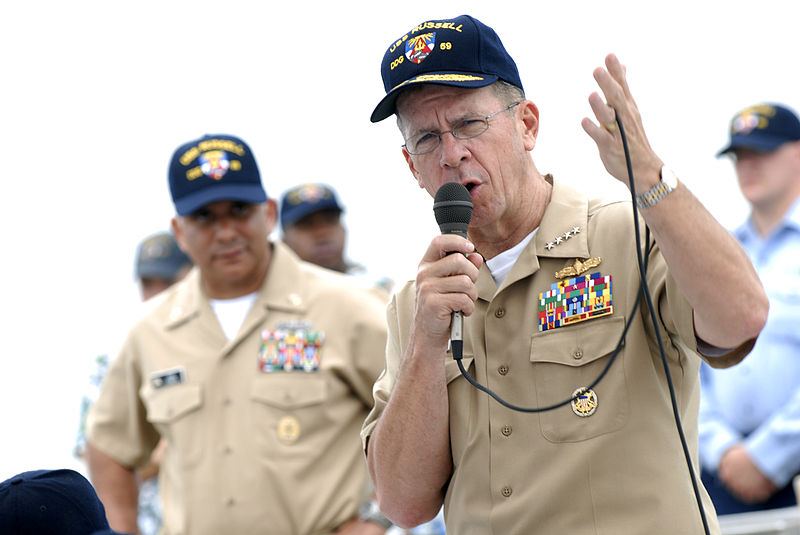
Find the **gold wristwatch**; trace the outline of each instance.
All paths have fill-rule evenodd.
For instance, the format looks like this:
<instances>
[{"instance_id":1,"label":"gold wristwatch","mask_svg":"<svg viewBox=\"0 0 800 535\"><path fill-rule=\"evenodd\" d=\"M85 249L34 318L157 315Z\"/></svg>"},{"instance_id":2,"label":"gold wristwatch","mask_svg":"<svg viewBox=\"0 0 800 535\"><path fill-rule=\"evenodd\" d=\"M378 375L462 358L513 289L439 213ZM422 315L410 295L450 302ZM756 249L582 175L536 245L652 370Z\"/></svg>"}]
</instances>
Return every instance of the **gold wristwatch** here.
<instances>
[{"instance_id":1,"label":"gold wristwatch","mask_svg":"<svg viewBox=\"0 0 800 535\"><path fill-rule=\"evenodd\" d=\"M674 172L664 164L660 172L661 181L655 186L649 190L641 194L636 196L636 204L639 209L650 207L656 204L668 194L676 189L678 185L678 179Z\"/></svg>"}]
</instances>

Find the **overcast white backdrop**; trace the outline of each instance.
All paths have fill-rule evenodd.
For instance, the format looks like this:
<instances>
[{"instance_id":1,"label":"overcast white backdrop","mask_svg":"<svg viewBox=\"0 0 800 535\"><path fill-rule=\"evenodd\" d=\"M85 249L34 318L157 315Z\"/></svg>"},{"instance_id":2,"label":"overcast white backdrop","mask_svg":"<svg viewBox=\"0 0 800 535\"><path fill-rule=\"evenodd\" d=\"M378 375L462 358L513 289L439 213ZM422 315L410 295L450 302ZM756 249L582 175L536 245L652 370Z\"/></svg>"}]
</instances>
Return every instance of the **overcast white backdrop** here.
<instances>
[{"instance_id":1,"label":"overcast white backdrop","mask_svg":"<svg viewBox=\"0 0 800 535\"><path fill-rule=\"evenodd\" d=\"M413 277L418 259L436 229L428 195L416 187L400 153L401 139L391 119L375 125L367 119L383 93L378 65L388 44L421 21L470 13L496 29L518 65L527 95L540 107L540 136L533 154L539 168L592 193L618 193L621 186L605 173L592 142L581 129L581 118L592 115L586 97L596 89L591 72L613 51L624 61L652 146L718 219L729 229L747 215L730 162L713 158L726 141L728 120L736 110L763 100L800 106L797 35L800 6L795 0L646 2L641 0L490 2L482 0L447 2L259 2L42 0L6 4L0 41L2 76L0 87L0 160L2 164L2 224L0 376L0 480L24 470L64 466L83 469L72 457L81 401L95 355L115 352L139 303L132 273L134 247L145 234L166 228L173 213L166 182L167 162L175 146L206 133L232 133L245 139L255 152L269 196L275 197L297 182L324 181L336 186L346 207L350 258L366 264L373 273L402 281ZM704 239L700 228L692 239Z\"/></svg>"}]
</instances>

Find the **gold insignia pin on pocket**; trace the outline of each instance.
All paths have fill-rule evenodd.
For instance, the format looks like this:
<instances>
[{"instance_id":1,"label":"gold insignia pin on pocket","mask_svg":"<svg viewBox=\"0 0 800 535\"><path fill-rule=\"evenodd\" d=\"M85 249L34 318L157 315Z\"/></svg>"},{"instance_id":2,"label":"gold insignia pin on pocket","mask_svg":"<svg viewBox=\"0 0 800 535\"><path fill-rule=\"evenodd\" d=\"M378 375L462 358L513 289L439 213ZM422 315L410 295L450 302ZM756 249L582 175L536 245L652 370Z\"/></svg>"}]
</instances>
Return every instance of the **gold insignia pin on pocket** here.
<instances>
[{"instance_id":1,"label":"gold insignia pin on pocket","mask_svg":"<svg viewBox=\"0 0 800 535\"><path fill-rule=\"evenodd\" d=\"M277 425L277 434L279 441L286 445L290 445L297 441L300 436L301 430L299 421L296 417L289 415L281 417Z\"/></svg>"},{"instance_id":2,"label":"gold insignia pin on pocket","mask_svg":"<svg viewBox=\"0 0 800 535\"><path fill-rule=\"evenodd\" d=\"M580 387L573 392L571 406L574 413L581 417L587 417L592 415L596 411L598 404L597 394L592 390L585 387Z\"/></svg>"}]
</instances>

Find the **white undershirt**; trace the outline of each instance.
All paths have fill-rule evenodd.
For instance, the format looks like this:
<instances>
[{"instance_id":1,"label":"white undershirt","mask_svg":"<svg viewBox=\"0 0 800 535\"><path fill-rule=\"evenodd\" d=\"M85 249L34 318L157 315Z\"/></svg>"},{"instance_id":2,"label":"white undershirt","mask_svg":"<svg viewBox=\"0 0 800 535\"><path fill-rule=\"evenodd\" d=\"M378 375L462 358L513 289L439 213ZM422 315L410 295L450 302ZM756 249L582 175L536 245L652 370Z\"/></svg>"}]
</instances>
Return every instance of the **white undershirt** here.
<instances>
[{"instance_id":1,"label":"white undershirt","mask_svg":"<svg viewBox=\"0 0 800 535\"><path fill-rule=\"evenodd\" d=\"M232 299L210 299L211 306L215 313L224 333L229 340L234 338L237 334L257 296L257 291L256 292Z\"/></svg>"},{"instance_id":2,"label":"white undershirt","mask_svg":"<svg viewBox=\"0 0 800 535\"><path fill-rule=\"evenodd\" d=\"M521 253L529 243L538 229L538 226L519 243L510 249L504 251L493 258L486 261L486 265L490 272L498 288L500 287L514 265Z\"/></svg>"}]
</instances>

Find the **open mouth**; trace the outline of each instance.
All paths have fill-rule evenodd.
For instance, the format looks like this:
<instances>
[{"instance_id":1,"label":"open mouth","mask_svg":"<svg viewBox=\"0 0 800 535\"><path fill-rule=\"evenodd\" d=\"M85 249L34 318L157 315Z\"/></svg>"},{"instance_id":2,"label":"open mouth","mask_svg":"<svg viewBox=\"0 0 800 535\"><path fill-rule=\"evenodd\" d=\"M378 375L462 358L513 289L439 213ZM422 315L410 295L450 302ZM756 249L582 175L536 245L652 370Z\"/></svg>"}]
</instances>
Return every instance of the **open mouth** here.
<instances>
[{"instance_id":1,"label":"open mouth","mask_svg":"<svg viewBox=\"0 0 800 535\"><path fill-rule=\"evenodd\" d=\"M473 181L469 182L463 183L464 186L468 191L471 194L474 189L481 184L478 183L480 182L471 182Z\"/></svg>"}]
</instances>

